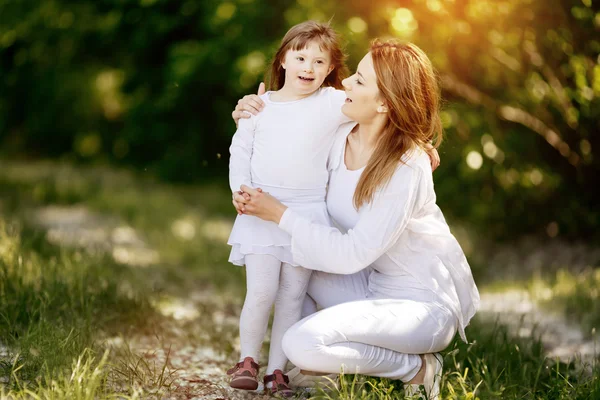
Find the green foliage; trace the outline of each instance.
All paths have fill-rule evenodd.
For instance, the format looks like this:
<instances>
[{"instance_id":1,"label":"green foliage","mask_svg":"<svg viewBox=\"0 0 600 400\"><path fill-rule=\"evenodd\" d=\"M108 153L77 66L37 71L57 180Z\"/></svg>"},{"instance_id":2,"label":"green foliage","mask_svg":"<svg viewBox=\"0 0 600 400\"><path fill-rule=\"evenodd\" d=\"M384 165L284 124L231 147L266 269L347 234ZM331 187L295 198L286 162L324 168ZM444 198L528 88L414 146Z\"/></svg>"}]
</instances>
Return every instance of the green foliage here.
<instances>
[{"instance_id":1,"label":"green foliage","mask_svg":"<svg viewBox=\"0 0 600 400\"><path fill-rule=\"evenodd\" d=\"M65 0L29 1L0 0L0 146L3 155L66 157L80 161L104 161L132 164L172 181L226 180L228 145L234 129L230 114L237 98L255 90L281 37L291 25L310 18L331 21L346 39L351 69L366 51L370 38L394 36L414 41L427 52L439 72L446 102L443 118L448 140L441 148L442 165L435 175L439 202L448 216L471 224L492 237L503 238L522 232L599 238L600 209L591 189L597 185L598 160L600 107L599 25L600 15L597 4L579 0L476 0L445 2L437 0L409 0L393 4L379 0L364 2L244 0L217 1L107 0L77 2Z\"/></svg>"}]
</instances>

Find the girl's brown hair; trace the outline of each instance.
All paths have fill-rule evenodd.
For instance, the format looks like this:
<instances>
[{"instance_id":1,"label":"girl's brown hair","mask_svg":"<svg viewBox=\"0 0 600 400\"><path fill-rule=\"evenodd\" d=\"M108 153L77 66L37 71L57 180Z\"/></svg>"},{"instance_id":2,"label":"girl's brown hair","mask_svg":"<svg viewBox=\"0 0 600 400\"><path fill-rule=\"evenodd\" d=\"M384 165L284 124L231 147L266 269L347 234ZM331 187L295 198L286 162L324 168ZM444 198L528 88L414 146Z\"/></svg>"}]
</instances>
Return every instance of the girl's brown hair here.
<instances>
[{"instance_id":1,"label":"girl's brown hair","mask_svg":"<svg viewBox=\"0 0 600 400\"><path fill-rule=\"evenodd\" d=\"M384 102L388 110L388 120L377 141L376 146L357 185L353 200L354 204L357 209L363 204L372 202L376 190L388 184L405 154L416 147L424 148L427 144L432 143L434 147L438 147L442 139L442 126L440 116L440 91L437 78L429 59L423 51L413 44L391 40L383 42L376 39L371 44L370 52L375 70L380 97Z\"/></svg>"},{"instance_id":2,"label":"girl's brown hair","mask_svg":"<svg viewBox=\"0 0 600 400\"><path fill-rule=\"evenodd\" d=\"M332 70L325 80L322 86L329 86L339 89L343 89L342 81L348 74L348 70L345 64L346 57L342 50L339 37L333 28L330 27L329 23L325 24L314 21L306 21L292 27L286 34L282 40L281 44L272 61L270 70L266 74L265 79L269 90L278 90L283 87L285 80L285 71L282 67L287 51L292 50L296 51L304 49L312 41L316 41L322 50L330 52Z\"/></svg>"}]
</instances>

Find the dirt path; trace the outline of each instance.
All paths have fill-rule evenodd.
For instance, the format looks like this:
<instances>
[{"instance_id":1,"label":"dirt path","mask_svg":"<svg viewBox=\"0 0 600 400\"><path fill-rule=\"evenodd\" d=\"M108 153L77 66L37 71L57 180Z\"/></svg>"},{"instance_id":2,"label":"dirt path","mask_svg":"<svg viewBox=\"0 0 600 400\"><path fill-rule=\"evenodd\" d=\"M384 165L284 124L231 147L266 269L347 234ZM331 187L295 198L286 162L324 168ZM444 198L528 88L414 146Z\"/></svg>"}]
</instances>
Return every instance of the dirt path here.
<instances>
[{"instance_id":1,"label":"dirt path","mask_svg":"<svg viewBox=\"0 0 600 400\"><path fill-rule=\"evenodd\" d=\"M262 395L262 386L255 392L235 391L229 387L226 371L232 364L231 354L239 352L239 343L237 339L238 316L230 310L224 311L218 295L204 292L187 292L184 297L163 297L154 304L165 319L153 334L144 336L103 338L103 343L112 347L115 360L121 370L128 370L130 376L139 376L141 381L155 389L162 386L163 392L156 398L189 399L261 399L270 397ZM159 254L146 243L140 234L117 218L96 213L83 206L47 206L28 213L28 219L31 224L45 230L47 241L60 246L81 248L91 252L104 252L110 254L117 262L134 267L145 267L159 262ZM233 351L226 352L222 349L224 344L233 346ZM114 385L118 387L126 384L115 377ZM224 340L215 341L219 337ZM141 358L144 362L138 363Z\"/></svg>"}]
</instances>

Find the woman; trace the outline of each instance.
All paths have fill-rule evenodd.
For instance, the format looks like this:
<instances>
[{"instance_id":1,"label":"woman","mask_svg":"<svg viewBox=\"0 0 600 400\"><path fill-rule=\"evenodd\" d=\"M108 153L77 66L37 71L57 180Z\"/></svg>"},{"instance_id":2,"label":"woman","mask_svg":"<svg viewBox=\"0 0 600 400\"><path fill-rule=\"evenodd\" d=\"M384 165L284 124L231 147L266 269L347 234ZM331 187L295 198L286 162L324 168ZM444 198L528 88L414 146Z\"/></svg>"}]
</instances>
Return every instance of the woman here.
<instances>
[{"instance_id":1,"label":"woman","mask_svg":"<svg viewBox=\"0 0 600 400\"><path fill-rule=\"evenodd\" d=\"M410 395L422 384L429 398L438 398L441 357L437 353L447 347L457 330L466 342L464 330L478 307L479 295L463 252L453 236L436 204L429 158L423 150L431 140L438 142L441 137L438 85L429 59L417 46L393 41L384 42L374 41L369 52L359 63L356 74L343 81L347 99L342 112L356 122L344 125L338 130L339 142L333 149L330 158L330 178L327 199L328 211L341 230L313 223L290 210L267 193L244 185L233 200L243 212L276 223L291 236L293 259L304 267L322 272L313 274L308 293L324 309L305 318L290 328L284 336L283 347L288 358L301 369L326 373L355 373L403 380ZM243 101L238 110L246 109Z\"/></svg>"}]
</instances>

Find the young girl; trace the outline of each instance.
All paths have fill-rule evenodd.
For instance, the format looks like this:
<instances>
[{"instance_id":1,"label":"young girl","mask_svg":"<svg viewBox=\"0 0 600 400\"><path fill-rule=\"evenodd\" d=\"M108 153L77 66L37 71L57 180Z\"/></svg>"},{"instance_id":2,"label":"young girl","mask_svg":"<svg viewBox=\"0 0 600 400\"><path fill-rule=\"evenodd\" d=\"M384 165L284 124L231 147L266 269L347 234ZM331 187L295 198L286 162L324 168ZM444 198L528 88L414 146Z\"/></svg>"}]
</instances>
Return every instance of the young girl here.
<instances>
[{"instance_id":1,"label":"young girl","mask_svg":"<svg viewBox=\"0 0 600 400\"><path fill-rule=\"evenodd\" d=\"M348 120L340 111L346 98L341 83L347 72L342 51L335 31L327 25L309 21L295 26L286 33L272 63L270 74L270 91L260 97L267 106L260 114L240 121L230 148L230 185L233 192L239 192L241 184L260 187L297 212L321 224L330 224L325 202L326 187L328 180L327 160L337 127ZM287 329L300 319L301 309L311 272L294 263L290 249L290 236L273 223L242 214L237 217L228 242L232 247L229 262L246 267L247 292L240 320L241 361L227 372L232 375L230 386L238 389L255 390L258 386L258 356L267 328L271 307L275 304L269 359L264 384L274 394L288 396L292 394L286 377L282 371L287 361L281 346L282 338Z\"/></svg>"}]
</instances>

